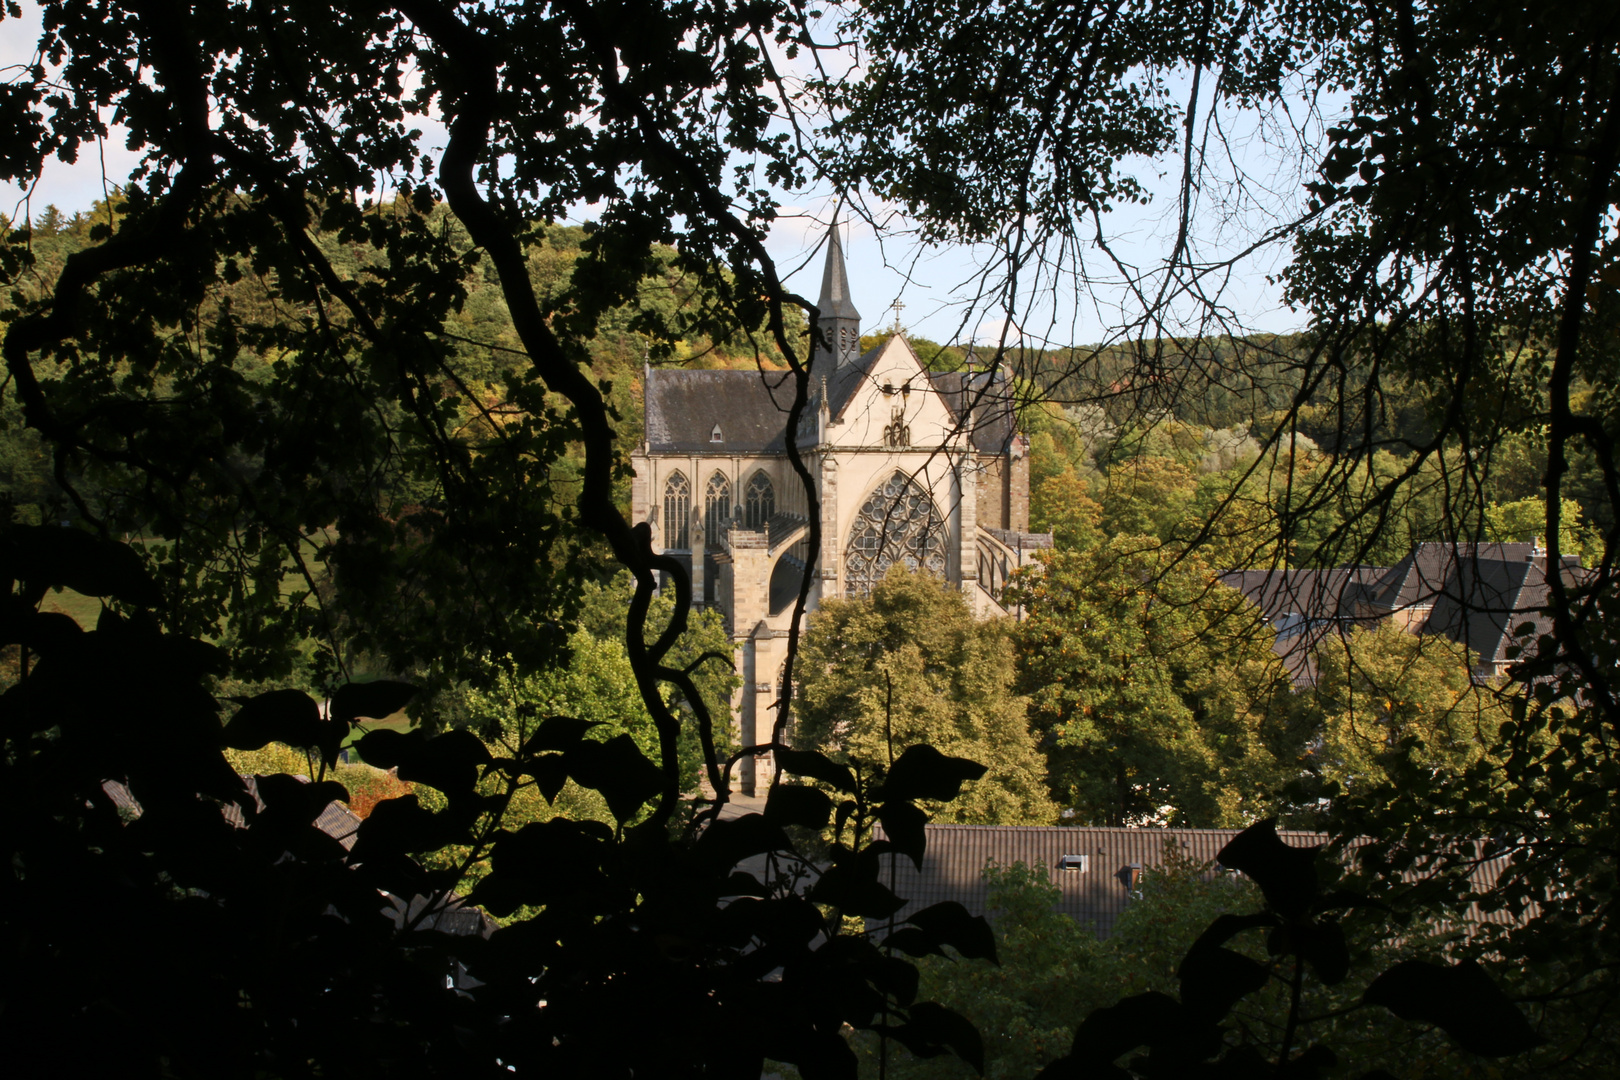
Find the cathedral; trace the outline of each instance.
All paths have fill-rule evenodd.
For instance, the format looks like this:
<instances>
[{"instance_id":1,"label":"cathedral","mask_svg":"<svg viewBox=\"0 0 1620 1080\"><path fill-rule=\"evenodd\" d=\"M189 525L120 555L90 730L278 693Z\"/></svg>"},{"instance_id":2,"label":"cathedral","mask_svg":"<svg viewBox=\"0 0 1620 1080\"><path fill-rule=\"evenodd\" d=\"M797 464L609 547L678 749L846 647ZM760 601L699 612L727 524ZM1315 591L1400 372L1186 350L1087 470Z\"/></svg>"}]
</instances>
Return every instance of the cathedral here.
<instances>
[{"instance_id":1,"label":"cathedral","mask_svg":"<svg viewBox=\"0 0 1620 1080\"><path fill-rule=\"evenodd\" d=\"M743 686L732 704L742 745L770 741L793 607L804 573L810 573L809 612L825 599L862 595L896 563L933 573L964 593L981 618L1007 614L999 599L1008 576L1051 542L1049 534L1030 534L1028 440L1017 430L1009 383L1001 372L930 373L900 334L861 355L859 314L852 301L837 226L831 229L820 298L822 337L811 358L812 397L799 425L795 443L814 480L822 540L815 566L806 566L810 504L787 456L787 421L794 385L785 371L648 369L645 384L645 442L633 456L632 520L650 524L655 546L690 568L695 601L722 614L735 645ZM745 794L769 781L771 762L744 760L740 782Z\"/></svg>"}]
</instances>

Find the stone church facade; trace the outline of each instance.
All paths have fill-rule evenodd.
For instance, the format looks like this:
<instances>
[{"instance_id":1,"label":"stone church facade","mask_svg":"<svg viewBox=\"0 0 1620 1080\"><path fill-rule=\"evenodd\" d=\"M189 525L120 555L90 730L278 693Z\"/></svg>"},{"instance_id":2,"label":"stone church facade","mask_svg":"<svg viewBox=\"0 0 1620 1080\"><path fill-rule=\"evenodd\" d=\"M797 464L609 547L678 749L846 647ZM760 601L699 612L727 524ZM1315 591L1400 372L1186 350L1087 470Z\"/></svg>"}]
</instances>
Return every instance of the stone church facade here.
<instances>
[{"instance_id":1,"label":"stone church facade","mask_svg":"<svg viewBox=\"0 0 1620 1080\"><path fill-rule=\"evenodd\" d=\"M690 568L695 600L722 613L736 646L742 686L732 710L743 746L770 741L794 602L805 570L811 575L808 611L823 600L863 594L895 564L928 570L962 591L981 618L1005 614L999 596L1009 574L1050 544L1050 535L1028 533L1029 485L1028 440L1016 428L1008 384L999 372L930 373L900 334L861 356L859 316L851 299L837 228L831 232L820 300L824 340L811 359L812 397L797 434L797 447L815 482L823 542L815 567L806 567L810 502L786 455L787 419L793 388L789 374L753 371L647 370L645 386L646 442L633 456L632 520L650 524L655 546ZM771 764L743 761L741 783L745 793L768 780Z\"/></svg>"}]
</instances>

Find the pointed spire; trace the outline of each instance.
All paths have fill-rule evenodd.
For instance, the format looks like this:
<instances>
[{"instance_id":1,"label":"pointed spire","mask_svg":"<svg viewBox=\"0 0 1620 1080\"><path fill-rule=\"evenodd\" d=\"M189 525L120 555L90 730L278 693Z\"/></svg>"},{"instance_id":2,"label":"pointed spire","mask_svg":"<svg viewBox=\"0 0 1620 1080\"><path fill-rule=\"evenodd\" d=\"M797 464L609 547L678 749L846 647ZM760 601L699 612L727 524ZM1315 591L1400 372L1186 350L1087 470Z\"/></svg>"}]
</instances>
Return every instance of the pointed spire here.
<instances>
[{"instance_id":1,"label":"pointed spire","mask_svg":"<svg viewBox=\"0 0 1620 1080\"><path fill-rule=\"evenodd\" d=\"M828 247L820 296L817 303L823 319L850 319L858 322L860 317L851 300L846 266L836 220L829 228Z\"/></svg>"}]
</instances>

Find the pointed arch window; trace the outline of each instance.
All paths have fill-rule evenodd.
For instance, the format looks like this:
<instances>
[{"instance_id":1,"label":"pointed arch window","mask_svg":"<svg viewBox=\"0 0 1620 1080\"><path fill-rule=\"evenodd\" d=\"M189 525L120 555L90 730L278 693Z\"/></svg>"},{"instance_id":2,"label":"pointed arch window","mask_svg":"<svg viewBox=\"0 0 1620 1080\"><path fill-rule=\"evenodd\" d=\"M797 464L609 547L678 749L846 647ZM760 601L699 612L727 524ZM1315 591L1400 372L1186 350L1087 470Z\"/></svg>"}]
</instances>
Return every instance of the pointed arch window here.
<instances>
[{"instance_id":1,"label":"pointed arch window","mask_svg":"<svg viewBox=\"0 0 1620 1080\"><path fill-rule=\"evenodd\" d=\"M722 472L716 471L707 482L705 496L705 544L713 546L719 543L730 523L731 513L731 487L729 479Z\"/></svg>"},{"instance_id":2,"label":"pointed arch window","mask_svg":"<svg viewBox=\"0 0 1620 1080\"><path fill-rule=\"evenodd\" d=\"M664 540L663 547L667 550L690 550L691 486L684 474L677 471L670 474L665 483L663 504L664 520Z\"/></svg>"},{"instance_id":3,"label":"pointed arch window","mask_svg":"<svg viewBox=\"0 0 1620 1080\"><path fill-rule=\"evenodd\" d=\"M845 552L846 595L865 595L893 566L898 564L944 577L947 569L945 525L927 492L903 472L897 471L861 506L849 534Z\"/></svg>"},{"instance_id":4,"label":"pointed arch window","mask_svg":"<svg viewBox=\"0 0 1620 1080\"><path fill-rule=\"evenodd\" d=\"M746 527L753 530L761 529L775 513L774 486L770 478L763 470L759 470L751 477L745 490L745 500L744 507Z\"/></svg>"}]
</instances>

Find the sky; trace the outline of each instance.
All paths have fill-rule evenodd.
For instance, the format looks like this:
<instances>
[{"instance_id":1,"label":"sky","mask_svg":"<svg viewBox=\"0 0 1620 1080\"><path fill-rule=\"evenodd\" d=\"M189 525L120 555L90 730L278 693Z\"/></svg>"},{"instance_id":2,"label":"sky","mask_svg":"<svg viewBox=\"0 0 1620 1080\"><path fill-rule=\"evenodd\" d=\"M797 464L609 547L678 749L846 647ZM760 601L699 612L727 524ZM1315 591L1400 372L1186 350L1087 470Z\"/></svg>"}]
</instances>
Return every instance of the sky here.
<instances>
[{"instance_id":1,"label":"sky","mask_svg":"<svg viewBox=\"0 0 1620 1080\"><path fill-rule=\"evenodd\" d=\"M910 334L942 342L993 342L1003 333L1039 345L1091 344L1108 339L1113 329L1140 309L1097 250L1071 253L1040 298L1025 297L1012 322L1000 304L972 302L979 274L996 257L993 248L961 245L923 248L909 236L909 223L891 207L876 204L866 209L885 223L881 238L867 221L845 215L844 246L853 296L867 334L899 324ZM48 203L67 213L86 209L112 185L122 181L139 161L116 129L104 143L71 164L53 160L29 189L0 181L0 211L15 219L36 218ZM1150 206L1118 209L1104 220L1116 254L1127 264L1149 268L1163 258L1176 231L1179 165L1137 160L1125 164L1155 196ZM783 207L766 245L791 288L813 299L819 291L827 224L839 206L829 191L775 192ZM1280 269L1286 252L1268 248L1229 277L1222 303L1249 329L1280 332L1300 328L1306 317L1281 305L1278 289L1266 280ZM1301 187L1267 137L1266 118L1238 114L1225 117L1237 167L1288 198ZM1195 252L1244 248L1268 223L1267 208L1210 202L1207 194L1192 216ZM23 0L23 19L0 21L0 78L15 78L32 59L39 26L38 4ZM429 153L444 143L444 127L431 117L420 120ZM574 221L590 220L594 209L580 205Z\"/></svg>"}]
</instances>

